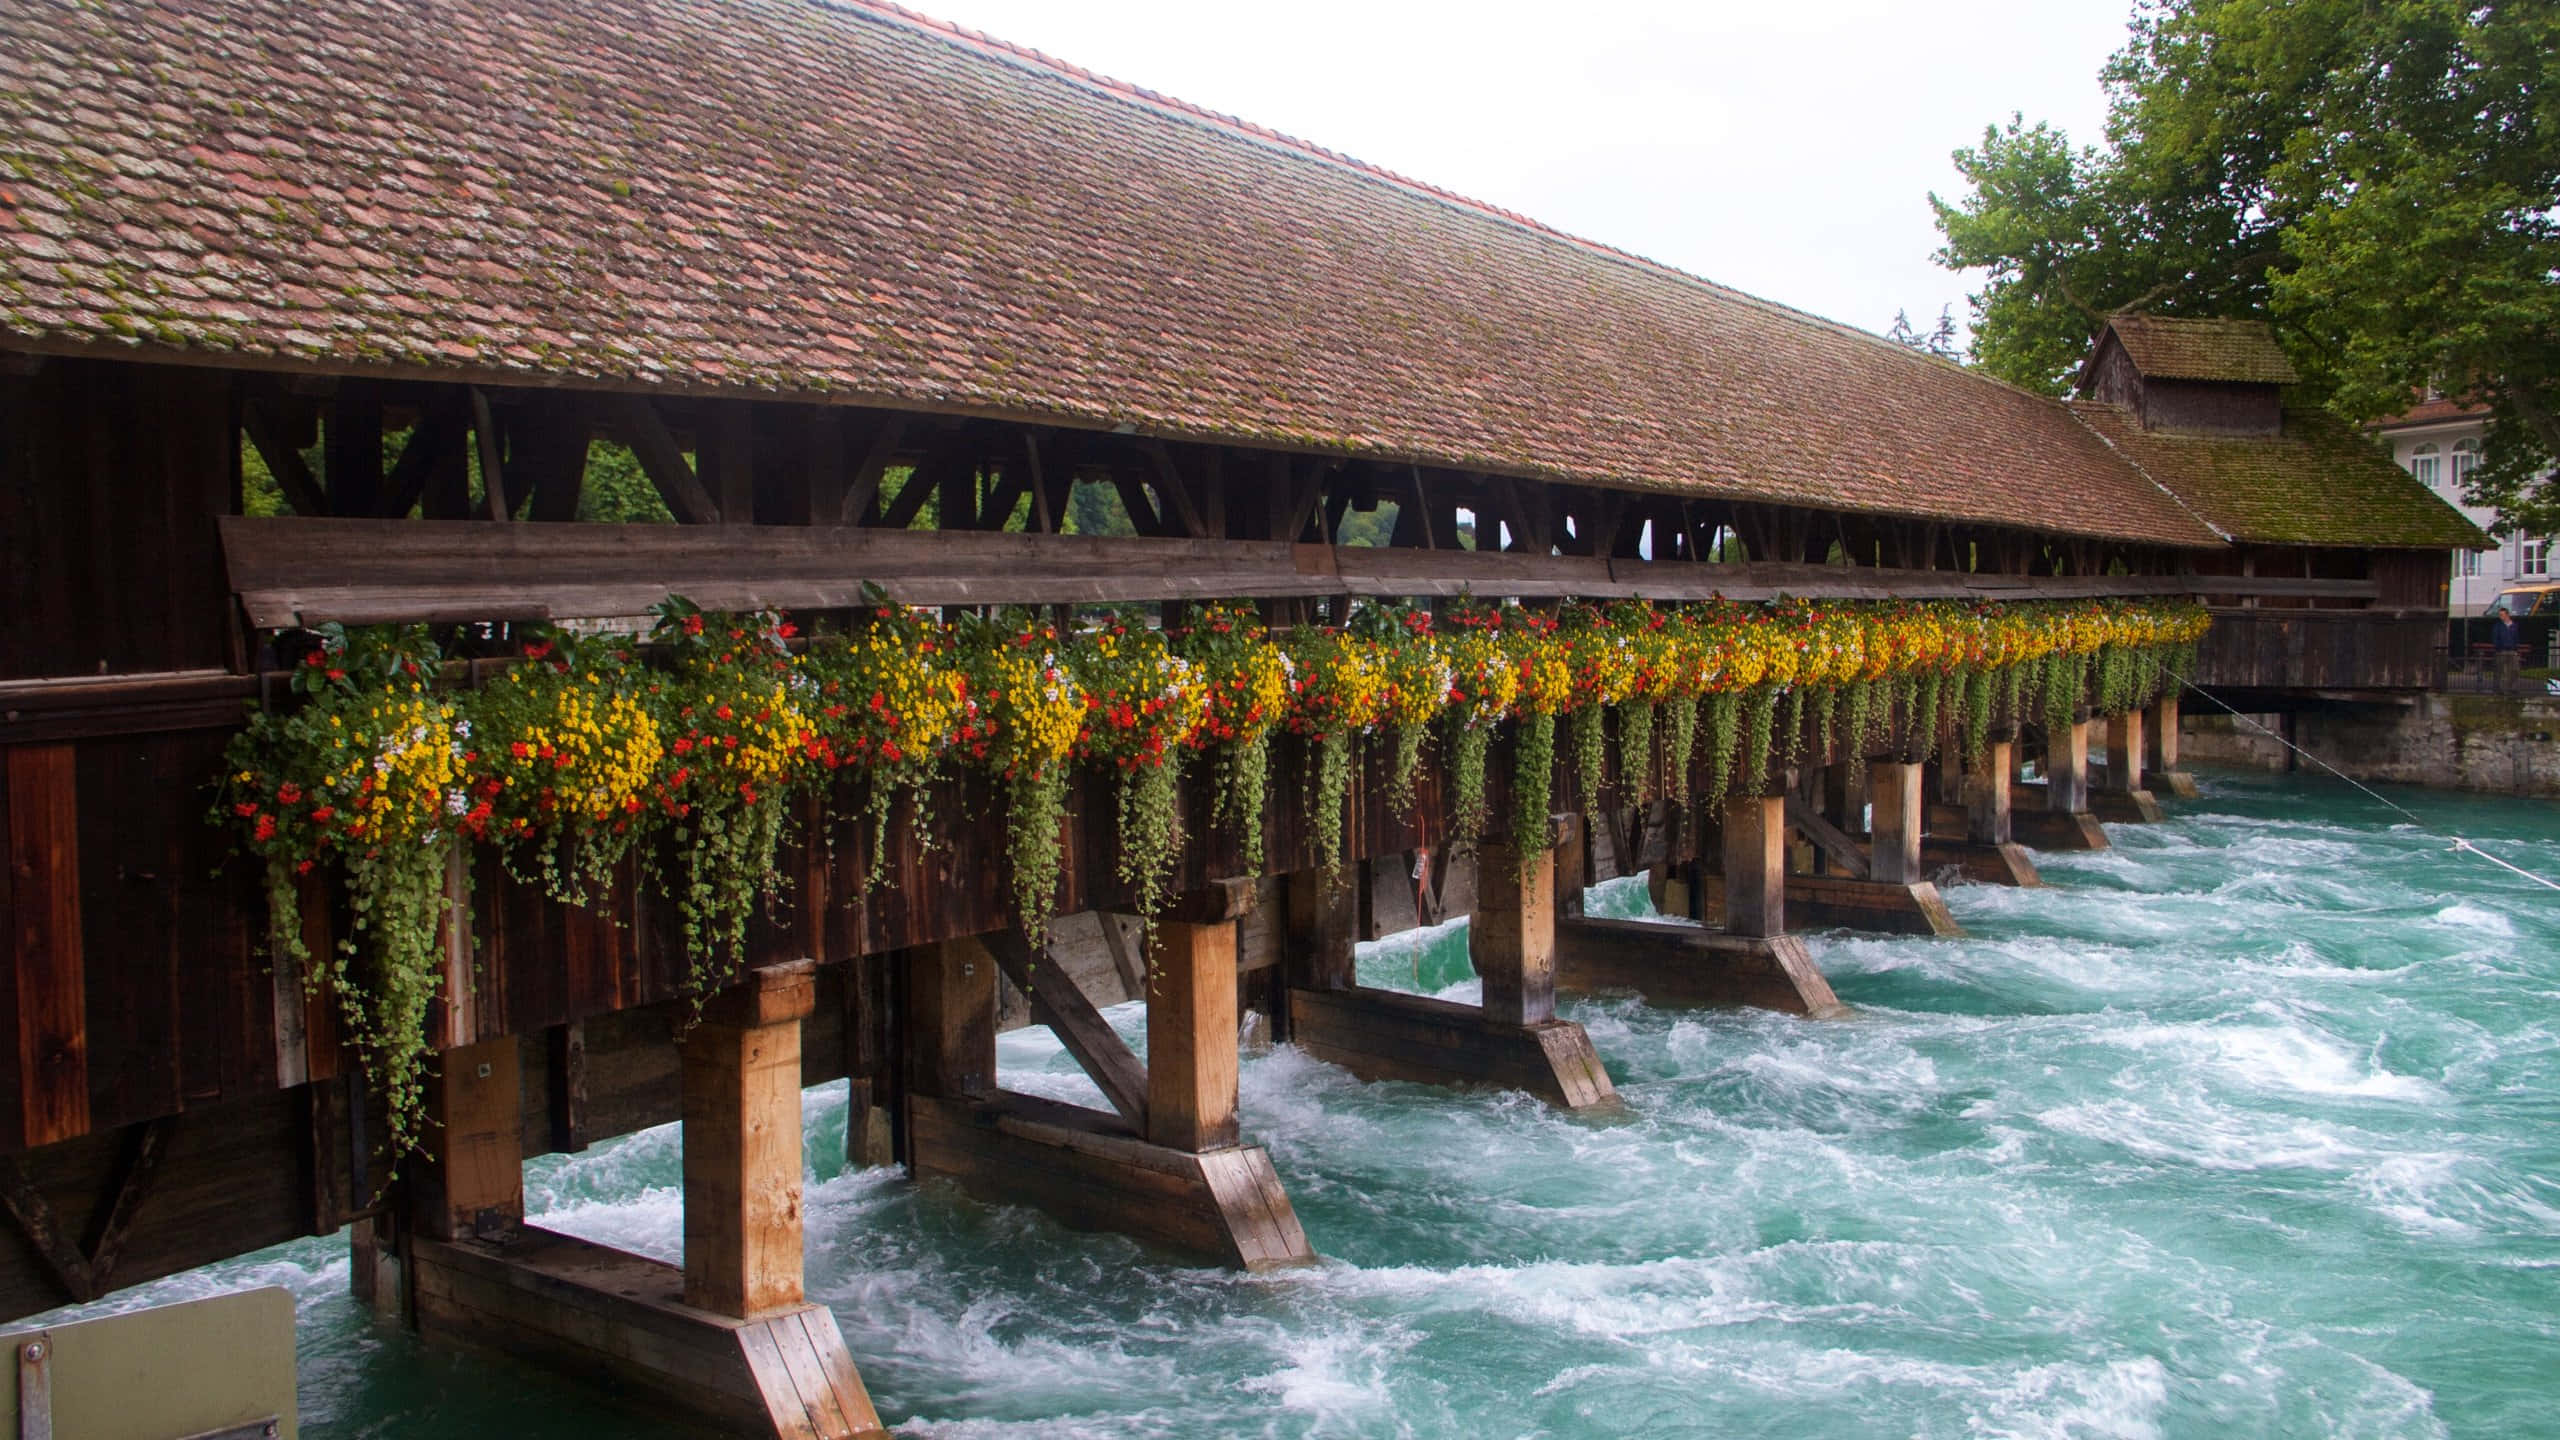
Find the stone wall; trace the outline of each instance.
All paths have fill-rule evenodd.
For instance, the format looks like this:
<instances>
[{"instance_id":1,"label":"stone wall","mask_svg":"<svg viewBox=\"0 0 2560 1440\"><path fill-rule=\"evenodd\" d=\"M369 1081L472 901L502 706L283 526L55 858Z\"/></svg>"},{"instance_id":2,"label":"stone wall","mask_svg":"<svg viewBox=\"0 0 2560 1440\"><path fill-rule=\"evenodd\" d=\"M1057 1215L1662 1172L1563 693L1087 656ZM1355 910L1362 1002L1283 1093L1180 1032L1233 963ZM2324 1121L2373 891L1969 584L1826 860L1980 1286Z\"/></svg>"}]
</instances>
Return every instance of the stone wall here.
<instances>
[{"instance_id":1,"label":"stone wall","mask_svg":"<svg viewBox=\"0 0 2560 1440\"><path fill-rule=\"evenodd\" d=\"M2291 738L2304 749L2352 778L2506 794L2560 797L2560 697L2505 698L2467 695L2429 695L2405 706L2343 703L2296 713ZM2288 752L2276 738L2226 716L2189 713L2182 718L2182 760L2190 765L2284 770ZM2250 716L2267 731L2283 731L2282 716Z\"/></svg>"}]
</instances>

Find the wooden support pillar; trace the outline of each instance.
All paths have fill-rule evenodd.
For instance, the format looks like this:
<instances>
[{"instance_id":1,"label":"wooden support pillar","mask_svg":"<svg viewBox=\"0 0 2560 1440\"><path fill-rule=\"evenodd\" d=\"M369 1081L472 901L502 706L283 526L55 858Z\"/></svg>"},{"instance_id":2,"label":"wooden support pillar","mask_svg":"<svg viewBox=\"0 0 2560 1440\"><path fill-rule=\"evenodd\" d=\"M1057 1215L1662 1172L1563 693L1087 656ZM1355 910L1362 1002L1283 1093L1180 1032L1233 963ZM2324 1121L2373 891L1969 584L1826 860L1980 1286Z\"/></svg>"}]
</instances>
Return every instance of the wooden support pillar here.
<instances>
[{"instance_id":1,"label":"wooden support pillar","mask_svg":"<svg viewBox=\"0 0 2560 1440\"><path fill-rule=\"evenodd\" d=\"M992 1077L993 990L977 984L994 963L984 949L940 946L914 952L910 990L916 1048L934 1056L915 1065L915 1088L907 1100L912 1171L919 1177L946 1176L983 1199L1037 1205L1071 1227L1117 1231L1252 1270L1305 1263L1315 1258L1264 1149L1237 1143L1237 921L1256 900L1254 882L1237 878L1179 898L1158 917L1151 940L1148 1009L1149 1056L1141 1076L1135 1061L1090 1027L1099 1021L1076 993L1046 987L1025 946L1006 960L1032 980L1032 998L1091 1073L1099 1057L1110 1062L1097 1077L1119 1114L970 1084L982 1052L975 1016L986 1016L985 1067ZM936 1015L926 1015L924 992L939 990Z\"/></svg>"},{"instance_id":2,"label":"wooden support pillar","mask_svg":"<svg viewBox=\"0 0 2560 1440\"><path fill-rule=\"evenodd\" d=\"M2180 697L2172 688L2153 703L2145 732L2146 770L2151 779L2151 788L2185 798L2192 798L2198 793L2193 777L2181 768L2179 751Z\"/></svg>"},{"instance_id":3,"label":"wooden support pillar","mask_svg":"<svg viewBox=\"0 0 2560 1440\"><path fill-rule=\"evenodd\" d=\"M412 1215L420 1234L441 1240L505 1234L523 1219L521 1072L519 1042L512 1036L443 1051L426 1089L423 1151L412 1189Z\"/></svg>"},{"instance_id":4,"label":"wooden support pillar","mask_svg":"<svg viewBox=\"0 0 2560 1440\"><path fill-rule=\"evenodd\" d=\"M1289 986L1312 990L1345 989L1356 983L1355 948L1360 923L1356 869L1346 866L1329 873L1320 869L1294 872L1283 877L1284 900L1287 908L1284 966Z\"/></svg>"},{"instance_id":5,"label":"wooden support pillar","mask_svg":"<svg viewBox=\"0 0 2560 1440\"><path fill-rule=\"evenodd\" d=\"M2118 793L2129 793L2144 789L2144 767L2146 755L2144 710L2136 709L2109 717L2108 733L2106 789Z\"/></svg>"},{"instance_id":6,"label":"wooden support pillar","mask_svg":"<svg viewBox=\"0 0 2560 1440\"><path fill-rule=\"evenodd\" d=\"M411 1300L421 1332L436 1338L539 1363L735 1432L806 1440L864 1440L886 1436L830 1312L802 1297L800 1027L815 1002L815 962L804 960L758 970L708 1002L681 1044L685 1252L681 1268L527 1225L491 1239L481 1218L509 1192L521 1209L513 1142L521 1115L513 1038L448 1052L429 1098L445 1128L432 1203L419 1218L451 1234L420 1233L410 1242ZM480 1135L504 1110L508 1141Z\"/></svg>"},{"instance_id":7,"label":"wooden support pillar","mask_svg":"<svg viewBox=\"0 0 2560 1440\"><path fill-rule=\"evenodd\" d=\"M1965 776L1966 838L1976 845L2002 845L2012 842L2012 787L2015 768L2014 739L1989 740L1981 764L1970 768Z\"/></svg>"},{"instance_id":8,"label":"wooden support pillar","mask_svg":"<svg viewBox=\"0 0 2560 1440\"><path fill-rule=\"evenodd\" d=\"M2076 718L2069 726L2052 731L2048 737L2045 768L2047 781L2047 811L2056 814L2085 813L2088 809L2087 762L2088 746L2088 721Z\"/></svg>"},{"instance_id":9,"label":"wooden support pillar","mask_svg":"<svg viewBox=\"0 0 2560 1440\"><path fill-rule=\"evenodd\" d=\"M1484 981L1481 1005L1348 985L1325 990L1297 989L1290 996L1294 1042L1319 1059L1342 1065L1364 1079L1487 1085L1528 1091L1563 1109L1616 1105L1615 1089L1581 1025L1554 1018L1554 934L1560 852L1573 849L1579 832L1560 818L1549 828L1550 847L1523 866L1516 850L1488 843L1478 851L1470 933L1470 957Z\"/></svg>"},{"instance_id":10,"label":"wooden support pillar","mask_svg":"<svg viewBox=\"0 0 2560 1440\"><path fill-rule=\"evenodd\" d=\"M1728 934L1765 938L1785 934L1784 798L1779 796L1738 795L1725 800L1722 816L1725 925Z\"/></svg>"},{"instance_id":11,"label":"wooden support pillar","mask_svg":"<svg viewBox=\"0 0 2560 1440\"><path fill-rule=\"evenodd\" d=\"M1921 765L1902 762L1878 762L1869 769L1868 790L1873 812L1870 853L1870 878L1881 883L1905 884L1925 880L1921 857L1921 843L1926 814Z\"/></svg>"},{"instance_id":12,"label":"wooden support pillar","mask_svg":"<svg viewBox=\"0 0 2560 1440\"><path fill-rule=\"evenodd\" d=\"M914 1093L952 1099L992 1094L996 1088L995 1042L997 1002L996 965L979 939L967 937L914 948L907 953L907 975L909 1084Z\"/></svg>"},{"instance_id":13,"label":"wooden support pillar","mask_svg":"<svg viewBox=\"0 0 2560 1440\"><path fill-rule=\"evenodd\" d=\"M1470 959L1483 982L1483 1008L1488 1019L1511 1025L1536 1025L1554 1019L1555 849L1549 848L1525 857L1507 845L1486 845L1479 850L1477 897L1469 928Z\"/></svg>"},{"instance_id":14,"label":"wooden support pillar","mask_svg":"<svg viewBox=\"0 0 2560 1440\"><path fill-rule=\"evenodd\" d=\"M684 1227L684 1300L687 1305L719 1315L750 1319L798 1306L804 1301L801 1217L802 1131L800 1112L801 1022L815 1007L815 962L805 960L753 971L747 981L715 997L680 1044L683 1129Z\"/></svg>"},{"instance_id":15,"label":"wooden support pillar","mask_svg":"<svg viewBox=\"0 0 2560 1440\"><path fill-rule=\"evenodd\" d=\"M1149 940L1150 972L1147 999L1147 1139L1154 1144L1195 1153L1238 1143L1238 994L1235 921L1231 919L1205 922L1159 919Z\"/></svg>"},{"instance_id":16,"label":"wooden support pillar","mask_svg":"<svg viewBox=\"0 0 2560 1440\"><path fill-rule=\"evenodd\" d=\"M2105 785L2091 796L2091 811L2101 819L2110 821L2154 823L2165 818L2145 782L2145 711L2137 709L2111 717L2108 724L2108 761Z\"/></svg>"}]
</instances>

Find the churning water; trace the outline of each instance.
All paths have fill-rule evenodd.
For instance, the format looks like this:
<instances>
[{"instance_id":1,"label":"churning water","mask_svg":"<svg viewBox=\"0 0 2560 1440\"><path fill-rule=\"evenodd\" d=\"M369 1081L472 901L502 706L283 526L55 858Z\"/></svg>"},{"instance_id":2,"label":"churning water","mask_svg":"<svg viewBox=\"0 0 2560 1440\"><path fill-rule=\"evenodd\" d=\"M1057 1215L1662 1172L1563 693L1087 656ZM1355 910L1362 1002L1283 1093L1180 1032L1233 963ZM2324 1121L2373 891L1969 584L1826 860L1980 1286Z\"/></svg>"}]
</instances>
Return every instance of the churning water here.
<instances>
[{"instance_id":1,"label":"churning water","mask_svg":"<svg viewBox=\"0 0 2560 1440\"><path fill-rule=\"evenodd\" d=\"M810 1290L835 1310L883 1415L903 1433L938 1436L2550 1435L2560 1350L2560 898L2467 857L2348 791L2303 781L2220 779L2165 826L2113 828L2114 852L2042 859L2050 889L1952 889L1969 940L1818 938L1814 952L1855 1018L1818 1024L1764 1014L1655 1010L1621 997L1574 1003L1630 1107L1623 1119L1576 1120L1521 1096L1362 1083L1285 1047L1245 1061L1246 1129L1269 1148L1324 1266L1259 1278L1200 1268L881 1172L842 1174L843 1087L808 1095ZM305 1434L327 1437L658 1435L648 1421L506 1364L434 1353L364 1320L347 1296L343 1240L303 1242L144 1289L145 1300L277 1282L300 1295ZM680 1243L676 1134L664 1129L529 1167L529 1202L547 1224L671 1259ZM2433 821L2543 873L2560 873L2560 831L2543 805L2399 793ZM1368 981L1469 996L1462 932L1451 926L1369 948ZM1002 1041L1008 1085L1089 1100L1095 1095L1042 1030ZM1625 914L1642 892L1615 885L1594 906Z\"/></svg>"}]
</instances>

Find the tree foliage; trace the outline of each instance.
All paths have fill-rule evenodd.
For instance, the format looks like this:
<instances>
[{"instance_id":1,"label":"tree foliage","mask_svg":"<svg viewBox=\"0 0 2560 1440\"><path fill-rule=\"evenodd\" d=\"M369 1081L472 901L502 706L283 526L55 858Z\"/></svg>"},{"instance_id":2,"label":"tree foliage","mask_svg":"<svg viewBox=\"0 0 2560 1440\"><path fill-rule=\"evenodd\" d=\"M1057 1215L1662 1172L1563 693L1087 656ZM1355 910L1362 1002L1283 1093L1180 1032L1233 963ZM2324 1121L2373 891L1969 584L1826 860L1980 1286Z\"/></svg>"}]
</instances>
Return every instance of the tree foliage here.
<instances>
[{"instance_id":1,"label":"tree foliage","mask_svg":"<svg viewBox=\"0 0 2560 1440\"><path fill-rule=\"evenodd\" d=\"M2491 462L2474 475L2474 499L2498 506L2511 527L2560 529L2560 488L2533 478L2560 455L2560 58L2560 6L2536 0L2139 0L2128 42L2102 73L2112 102L2103 146L2075 148L2061 131L2015 117L1954 157L1969 189L1951 203L1933 195L1947 267L1989 272L1973 301L1975 362L2013 382L2054 393L2065 384L2104 315L2122 308L2205 316L2267 315L2312 390L2352 421L2398 412L2429 386L2491 407Z\"/></svg>"}]
</instances>

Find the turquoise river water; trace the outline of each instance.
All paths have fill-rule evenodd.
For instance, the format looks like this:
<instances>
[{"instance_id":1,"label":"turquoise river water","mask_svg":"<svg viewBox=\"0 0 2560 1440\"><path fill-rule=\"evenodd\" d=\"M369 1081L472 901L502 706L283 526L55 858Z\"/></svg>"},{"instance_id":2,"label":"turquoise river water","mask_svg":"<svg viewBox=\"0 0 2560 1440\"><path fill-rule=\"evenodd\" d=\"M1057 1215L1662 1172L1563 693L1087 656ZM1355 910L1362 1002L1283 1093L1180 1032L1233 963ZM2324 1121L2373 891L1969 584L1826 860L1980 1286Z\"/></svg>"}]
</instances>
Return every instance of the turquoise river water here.
<instances>
[{"instance_id":1,"label":"turquoise river water","mask_svg":"<svg viewBox=\"0 0 2560 1440\"><path fill-rule=\"evenodd\" d=\"M1953 888L1965 941L1818 937L1814 952L1855 1018L1818 1024L1765 1014L1656 1010L1622 997L1573 1002L1630 1107L1624 1119L1574 1120L1521 1096L1362 1084L1285 1046L1248 1057L1241 1082L1247 1134L1267 1146L1325 1265L1261 1278L1197 1267L879 1171L842 1174L843 1087L807 1096L809 1288L836 1312L885 1419L916 1436L2517 1436L2560 1432L2560 896L2464 856L2348 789L2295 780L2212 778L2165 826L2113 828L2114 852L2042 858L2049 889ZM306 1241L143 1288L117 1305L275 1282L298 1295L305 1436L391 1440L670 1434L530 1370L433 1352L365 1320L347 1297L343 1239ZM529 1204L546 1224L670 1259L679 1246L677 1135L670 1127L529 1166ZM2534 870L2560 875L2560 829L2547 806L2396 791L2394 799ZM1450 926L1366 948L1368 981L1469 997L1463 933ZM1043 1030L1003 1039L1007 1085L1091 1101L1095 1095ZM1626 913L1644 900L1622 883L1594 893L1594 908Z\"/></svg>"}]
</instances>

